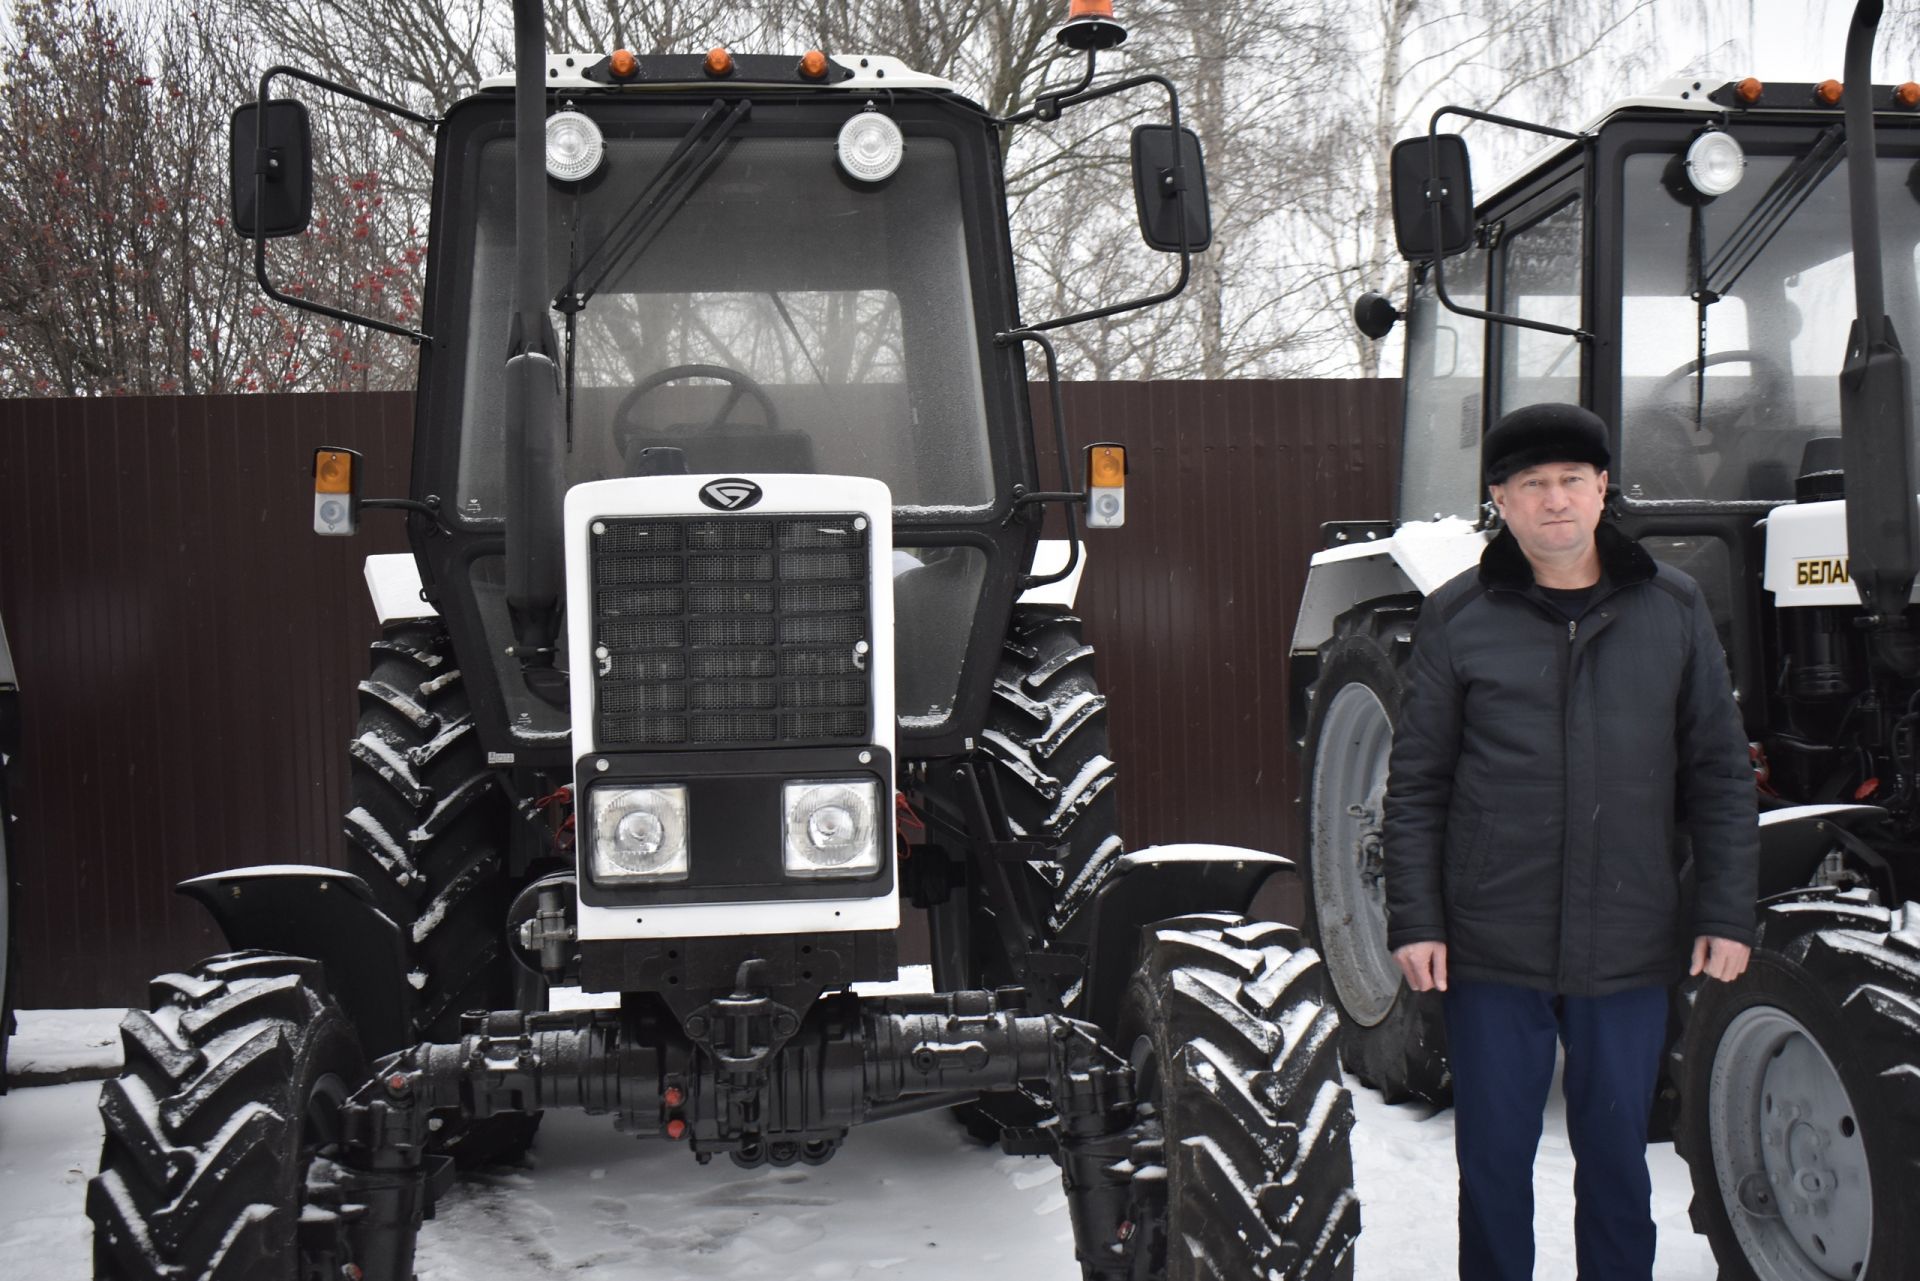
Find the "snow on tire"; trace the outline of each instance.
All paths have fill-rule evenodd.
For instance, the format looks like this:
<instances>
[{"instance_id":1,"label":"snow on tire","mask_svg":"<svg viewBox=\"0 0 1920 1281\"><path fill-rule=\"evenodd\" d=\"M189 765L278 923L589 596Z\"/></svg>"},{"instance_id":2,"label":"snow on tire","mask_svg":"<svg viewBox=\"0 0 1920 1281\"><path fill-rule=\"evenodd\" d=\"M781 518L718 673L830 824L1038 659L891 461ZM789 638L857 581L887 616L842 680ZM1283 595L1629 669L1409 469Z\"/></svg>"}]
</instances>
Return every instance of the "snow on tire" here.
<instances>
[{"instance_id":1,"label":"snow on tire","mask_svg":"<svg viewBox=\"0 0 1920 1281\"><path fill-rule=\"evenodd\" d=\"M513 969L503 939L512 893L504 851L511 811L499 780L487 764L448 636L439 625L412 622L389 626L371 649L371 674L360 686L361 711L351 748L350 803L345 822L349 868L367 882L383 910L403 927L412 964L414 1031L420 1039L446 1043L460 1039L459 1017L464 1011L512 1008L515 1002ZM506 1114L463 1122L447 1116L435 1144L466 1166L516 1160L533 1141L538 1115Z\"/></svg>"},{"instance_id":2,"label":"snow on tire","mask_svg":"<svg viewBox=\"0 0 1920 1281\"><path fill-rule=\"evenodd\" d=\"M1396 598L1351 610L1337 621L1335 637L1322 653L1320 669L1309 697L1304 752L1306 922L1307 937L1324 957L1343 1019L1342 1063L1361 1083L1379 1089L1389 1103L1418 1098L1443 1107L1452 1103L1452 1088L1440 994L1416 993L1407 987L1387 949L1381 834L1388 757L1405 687L1397 659L1410 640L1418 598Z\"/></svg>"},{"instance_id":3,"label":"snow on tire","mask_svg":"<svg viewBox=\"0 0 1920 1281\"><path fill-rule=\"evenodd\" d=\"M1349 1140L1354 1111L1337 1064L1338 1019L1319 959L1293 927L1204 914L1162 922L1147 928L1145 956L1127 995L1118 1047L1133 1063L1141 1115L1133 1142L1130 1220L1147 1276L1175 1281L1203 1278L1258 1278L1262 1281L1336 1281L1351 1278L1360 1219Z\"/></svg>"},{"instance_id":4,"label":"snow on tire","mask_svg":"<svg viewBox=\"0 0 1920 1281\"><path fill-rule=\"evenodd\" d=\"M214 956L186 974L165 974L151 983L154 1011L130 1011L120 1025L125 1062L122 1074L102 1087L99 1108L105 1134L98 1176L89 1182L85 1208L94 1225L95 1277L100 1281L155 1281L178 1278L212 1281L292 1281L312 1275L346 1276L345 1232L326 1233L332 1210L307 1199L308 1174L337 1132L338 1106L367 1079L367 1064L352 1026L326 992L319 962L259 952Z\"/></svg>"},{"instance_id":5,"label":"snow on tire","mask_svg":"<svg viewBox=\"0 0 1920 1281\"><path fill-rule=\"evenodd\" d=\"M1904 1281L1920 1253L1920 903L1890 911L1861 891L1814 889L1768 901L1761 914L1759 938L1746 973L1734 983L1705 982L1696 988L1682 1053L1682 1107L1675 1144L1692 1172L1692 1223L1711 1243L1723 1281Z\"/></svg>"}]
</instances>

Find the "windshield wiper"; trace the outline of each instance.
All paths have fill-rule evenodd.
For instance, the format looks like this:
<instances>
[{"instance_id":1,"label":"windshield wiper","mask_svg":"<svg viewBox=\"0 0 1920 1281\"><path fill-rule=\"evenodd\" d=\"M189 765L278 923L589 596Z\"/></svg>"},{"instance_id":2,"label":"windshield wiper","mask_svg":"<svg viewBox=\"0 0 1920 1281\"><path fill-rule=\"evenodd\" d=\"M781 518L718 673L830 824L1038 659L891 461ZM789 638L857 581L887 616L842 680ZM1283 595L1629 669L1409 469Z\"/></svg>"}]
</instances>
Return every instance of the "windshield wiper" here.
<instances>
[{"instance_id":1,"label":"windshield wiper","mask_svg":"<svg viewBox=\"0 0 1920 1281\"><path fill-rule=\"evenodd\" d=\"M616 267L629 264L640 256L719 163L724 142L751 112L751 101L743 99L729 111L724 101L718 99L677 144L662 167L622 213L599 243L577 264L554 301L554 309L570 316L582 309L614 273ZM577 289L580 280L608 248L598 274L584 290Z\"/></svg>"},{"instance_id":2,"label":"windshield wiper","mask_svg":"<svg viewBox=\"0 0 1920 1281\"><path fill-rule=\"evenodd\" d=\"M1808 151L1783 172L1711 256L1702 261L1702 237L1695 237L1696 297L1704 306L1729 295L1738 279L1845 156L1846 146L1843 127L1836 125L1823 130Z\"/></svg>"}]
</instances>

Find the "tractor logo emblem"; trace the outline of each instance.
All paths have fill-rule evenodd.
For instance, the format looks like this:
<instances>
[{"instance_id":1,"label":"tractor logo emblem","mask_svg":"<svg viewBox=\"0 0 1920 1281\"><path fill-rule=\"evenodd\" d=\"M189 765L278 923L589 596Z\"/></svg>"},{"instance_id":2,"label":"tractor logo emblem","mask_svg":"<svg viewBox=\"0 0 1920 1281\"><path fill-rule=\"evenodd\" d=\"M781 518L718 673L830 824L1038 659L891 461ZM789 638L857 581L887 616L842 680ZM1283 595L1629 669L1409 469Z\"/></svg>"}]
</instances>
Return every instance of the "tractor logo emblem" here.
<instances>
[{"instance_id":1,"label":"tractor logo emblem","mask_svg":"<svg viewBox=\"0 0 1920 1281\"><path fill-rule=\"evenodd\" d=\"M759 501L763 494L762 489L752 481L739 478L724 478L707 483L699 492L702 502L716 510L733 511L752 506Z\"/></svg>"}]
</instances>

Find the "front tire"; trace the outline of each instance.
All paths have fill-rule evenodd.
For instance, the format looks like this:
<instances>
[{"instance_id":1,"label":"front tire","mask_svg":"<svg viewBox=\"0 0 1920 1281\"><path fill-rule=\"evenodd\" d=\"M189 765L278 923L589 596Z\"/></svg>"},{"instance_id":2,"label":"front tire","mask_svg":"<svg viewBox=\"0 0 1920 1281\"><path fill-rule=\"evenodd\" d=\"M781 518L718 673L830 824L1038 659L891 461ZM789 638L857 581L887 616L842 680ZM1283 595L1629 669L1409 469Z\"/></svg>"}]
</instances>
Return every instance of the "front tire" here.
<instances>
[{"instance_id":1,"label":"front tire","mask_svg":"<svg viewBox=\"0 0 1920 1281\"><path fill-rule=\"evenodd\" d=\"M311 1275L340 1276L350 1263L343 1219L333 1219L335 1233L323 1230L333 1211L307 1201L307 1176L338 1138L339 1107L368 1077L368 1067L353 1028L326 991L322 969L317 961L261 952L216 955L187 974L163 975L152 983L155 1011L130 1011L121 1024L125 1070L103 1087L99 1107L105 1131L99 1174L89 1184L85 1209L93 1222L96 1281L302 1281Z\"/></svg>"},{"instance_id":2,"label":"front tire","mask_svg":"<svg viewBox=\"0 0 1920 1281\"><path fill-rule=\"evenodd\" d=\"M1920 904L1890 912L1859 891L1806 890L1767 904L1747 973L1734 983L1707 982L1699 988L1684 1040L1681 1114L1675 1140L1693 1175L1693 1227L1709 1238L1723 1281L1897 1281L1908 1276L1920 1245L1920 1075L1913 1066L1920 1041Z\"/></svg>"},{"instance_id":3,"label":"front tire","mask_svg":"<svg viewBox=\"0 0 1920 1281\"><path fill-rule=\"evenodd\" d=\"M1126 997L1118 1047L1133 1063L1141 1120L1135 1130L1130 1217L1146 1276L1174 1281L1258 1277L1265 1281L1341 1281L1351 1278L1360 1220L1348 1137L1353 1123L1352 1098L1341 1082L1336 1049L1338 1022L1318 959L1292 927L1203 914L1148 926L1145 957Z\"/></svg>"},{"instance_id":4,"label":"front tire","mask_svg":"<svg viewBox=\"0 0 1920 1281\"><path fill-rule=\"evenodd\" d=\"M1409 647L1418 598L1398 598L1351 611L1339 619L1310 694L1305 745L1305 925L1308 938L1323 956L1342 1018L1342 1063L1361 1083L1380 1090L1388 1103L1417 1099L1439 1106L1451 1105L1452 1091L1442 1002L1438 993L1416 993L1407 986L1387 947L1382 829L1389 757L1406 685L1396 658Z\"/></svg>"}]
</instances>

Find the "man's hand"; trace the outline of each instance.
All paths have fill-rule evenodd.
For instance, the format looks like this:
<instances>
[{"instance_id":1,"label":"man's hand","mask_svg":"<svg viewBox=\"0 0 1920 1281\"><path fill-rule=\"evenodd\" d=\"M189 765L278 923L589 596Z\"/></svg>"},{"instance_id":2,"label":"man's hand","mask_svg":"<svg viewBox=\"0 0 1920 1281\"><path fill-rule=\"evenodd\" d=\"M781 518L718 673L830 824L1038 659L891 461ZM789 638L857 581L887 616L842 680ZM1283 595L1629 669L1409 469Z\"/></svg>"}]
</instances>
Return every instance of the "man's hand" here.
<instances>
[{"instance_id":1,"label":"man's hand","mask_svg":"<svg viewBox=\"0 0 1920 1281\"><path fill-rule=\"evenodd\" d=\"M1704 971L1710 978L1729 983L1739 977L1747 967L1751 950L1748 945L1717 937L1701 936L1695 940L1689 975L1699 975Z\"/></svg>"},{"instance_id":2,"label":"man's hand","mask_svg":"<svg viewBox=\"0 0 1920 1281\"><path fill-rule=\"evenodd\" d=\"M1394 951L1393 956L1410 987L1417 992L1432 990L1447 991L1447 944L1429 941L1409 944Z\"/></svg>"}]
</instances>

